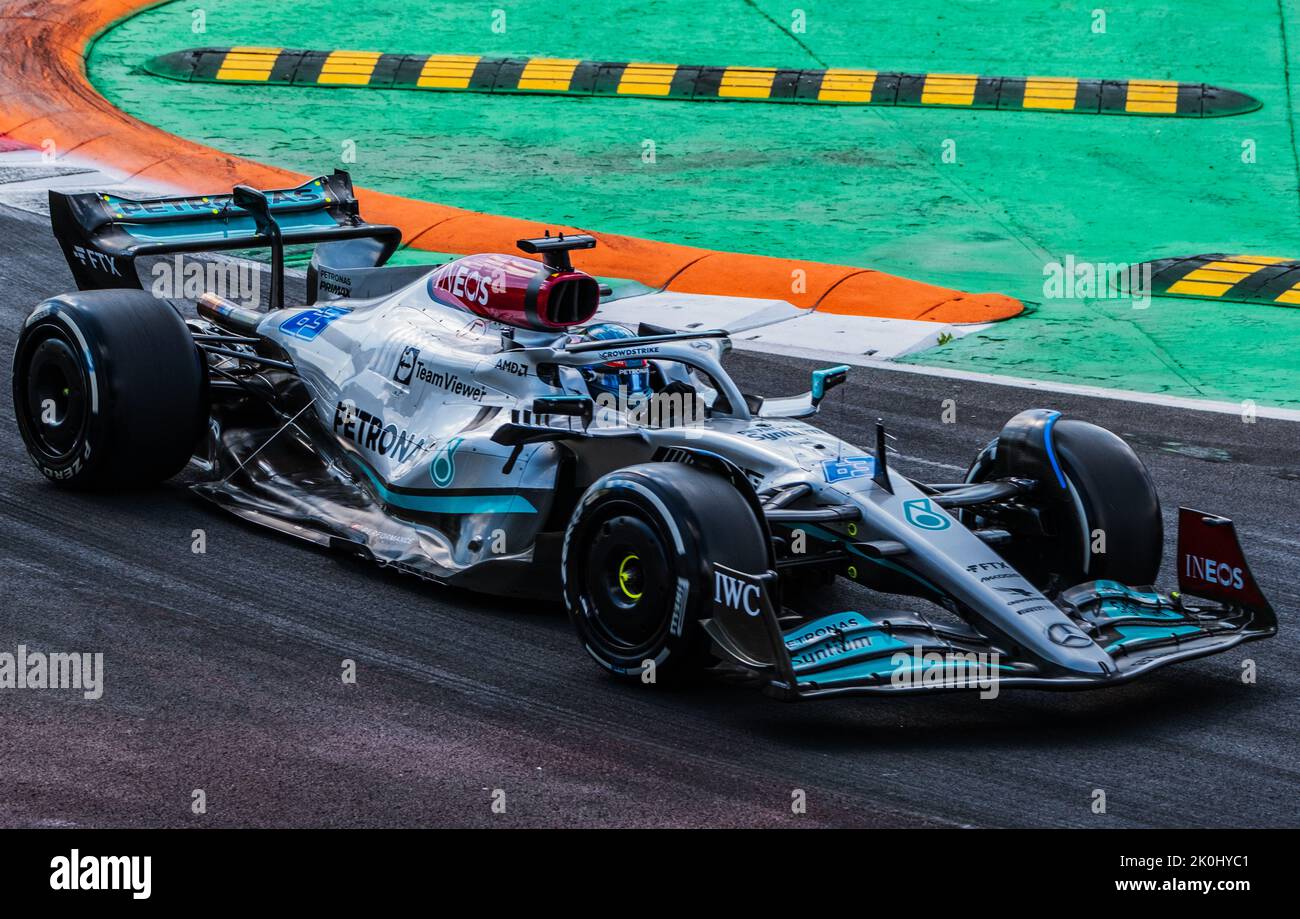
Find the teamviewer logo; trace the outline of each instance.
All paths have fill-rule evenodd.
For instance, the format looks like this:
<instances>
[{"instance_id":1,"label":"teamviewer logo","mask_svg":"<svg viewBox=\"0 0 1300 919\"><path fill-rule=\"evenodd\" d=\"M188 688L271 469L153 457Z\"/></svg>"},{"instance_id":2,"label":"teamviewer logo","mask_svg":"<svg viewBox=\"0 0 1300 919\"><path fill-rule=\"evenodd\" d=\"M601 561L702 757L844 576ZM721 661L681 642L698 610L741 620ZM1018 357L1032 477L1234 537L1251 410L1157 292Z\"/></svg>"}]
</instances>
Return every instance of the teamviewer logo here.
<instances>
[{"instance_id":1,"label":"teamviewer logo","mask_svg":"<svg viewBox=\"0 0 1300 919\"><path fill-rule=\"evenodd\" d=\"M408 346L402 352L393 377L394 381L402 385L410 385L420 351L418 347Z\"/></svg>"}]
</instances>

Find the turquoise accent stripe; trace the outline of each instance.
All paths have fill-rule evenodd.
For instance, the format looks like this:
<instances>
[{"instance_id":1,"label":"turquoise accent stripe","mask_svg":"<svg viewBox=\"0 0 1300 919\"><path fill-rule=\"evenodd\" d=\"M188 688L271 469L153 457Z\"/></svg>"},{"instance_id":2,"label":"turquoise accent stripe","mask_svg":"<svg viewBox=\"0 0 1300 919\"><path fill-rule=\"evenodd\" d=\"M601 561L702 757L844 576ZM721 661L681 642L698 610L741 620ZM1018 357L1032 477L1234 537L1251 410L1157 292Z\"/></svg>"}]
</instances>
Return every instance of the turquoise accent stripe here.
<instances>
[{"instance_id":1,"label":"turquoise accent stripe","mask_svg":"<svg viewBox=\"0 0 1300 919\"><path fill-rule=\"evenodd\" d=\"M248 212L234 204L232 194L209 195L187 195L159 198L133 199L104 193L100 198L114 214L115 219L131 222L145 222L180 217L192 217L197 214L221 218L224 214L233 217L249 216ZM287 209L303 210L309 208L323 209L330 203L320 178L291 189L267 190L268 206L273 213Z\"/></svg>"},{"instance_id":2,"label":"turquoise accent stripe","mask_svg":"<svg viewBox=\"0 0 1300 919\"><path fill-rule=\"evenodd\" d=\"M241 212L226 219L215 216L211 219L138 224L125 221L120 225L132 238L146 242L174 242L178 240L204 242L237 239L260 240L254 220ZM326 212L277 215L276 220L282 230L290 232L296 229L337 226L337 221ZM291 239L286 239L286 244L293 244Z\"/></svg>"},{"instance_id":3,"label":"turquoise accent stripe","mask_svg":"<svg viewBox=\"0 0 1300 919\"><path fill-rule=\"evenodd\" d=\"M929 673L936 669L952 668L967 673L966 679L988 673L987 666L963 660L926 660L910 652L910 644L885 632L882 625L854 610L823 617L784 632L783 638L798 679L823 686L858 681L868 678L905 673ZM840 642L834 656L840 660L839 665L820 670L814 668L827 664L831 658L818 655L819 648L833 642ZM907 655L908 662L899 666L894 660L899 653ZM1012 672L1014 667L998 664L996 670ZM934 648L925 653L944 654L940 649ZM858 647L852 645L861 641L868 642Z\"/></svg>"},{"instance_id":4,"label":"turquoise accent stripe","mask_svg":"<svg viewBox=\"0 0 1300 919\"><path fill-rule=\"evenodd\" d=\"M799 679L821 685L828 685L859 680L866 678L907 672L925 674L936 669L959 668L965 670L965 680L969 681L982 678L991 679L988 668L962 661L925 662L912 656L909 664L901 666L893 664L893 654L880 658L847 665L843 667L820 672L799 675ZM1014 667L998 664L998 671L1014 672Z\"/></svg>"},{"instance_id":5,"label":"turquoise accent stripe","mask_svg":"<svg viewBox=\"0 0 1300 919\"><path fill-rule=\"evenodd\" d=\"M1105 650L1109 651L1114 648L1133 642L1138 642L1166 638L1178 635L1185 635L1202 631L1199 627L1193 626L1118 626L1114 629L1121 635L1120 639L1106 646Z\"/></svg>"},{"instance_id":6,"label":"turquoise accent stripe","mask_svg":"<svg viewBox=\"0 0 1300 919\"><path fill-rule=\"evenodd\" d=\"M1177 620L1184 621L1188 618L1176 610L1168 608L1156 608L1137 603L1127 603L1121 600L1114 600L1109 599L1100 601L1098 613L1106 619L1113 619L1130 617L1163 620Z\"/></svg>"},{"instance_id":7,"label":"turquoise accent stripe","mask_svg":"<svg viewBox=\"0 0 1300 919\"><path fill-rule=\"evenodd\" d=\"M818 644L837 635L860 631L881 631L881 626L857 611L848 610L826 615L783 632L783 638L788 649L794 651L806 646ZM899 642L899 647L905 647L904 643Z\"/></svg>"},{"instance_id":8,"label":"turquoise accent stripe","mask_svg":"<svg viewBox=\"0 0 1300 919\"><path fill-rule=\"evenodd\" d=\"M856 612L844 612L823 617L783 633L783 639L796 673L833 663L837 664L833 672L863 658L875 658L888 651L896 652L909 647L905 642L887 633L881 625Z\"/></svg>"},{"instance_id":9,"label":"turquoise accent stripe","mask_svg":"<svg viewBox=\"0 0 1300 919\"><path fill-rule=\"evenodd\" d=\"M516 495L409 495L395 492L376 475L365 462L354 456L358 466L362 469L385 504L403 509L428 513L455 514L534 514L538 511L526 498Z\"/></svg>"},{"instance_id":10,"label":"turquoise accent stripe","mask_svg":"<svg viewBox=\"0 0 1300 919\"><path fill-rule=\"evenodd\" d=\"M1158 593L1140 591L1113 580L1099 579L1094 584L1094 588L1100 597L1108 599L1128 599L1142 601L1153 604L1163 599Z\"/></svg>"}]
</instances>

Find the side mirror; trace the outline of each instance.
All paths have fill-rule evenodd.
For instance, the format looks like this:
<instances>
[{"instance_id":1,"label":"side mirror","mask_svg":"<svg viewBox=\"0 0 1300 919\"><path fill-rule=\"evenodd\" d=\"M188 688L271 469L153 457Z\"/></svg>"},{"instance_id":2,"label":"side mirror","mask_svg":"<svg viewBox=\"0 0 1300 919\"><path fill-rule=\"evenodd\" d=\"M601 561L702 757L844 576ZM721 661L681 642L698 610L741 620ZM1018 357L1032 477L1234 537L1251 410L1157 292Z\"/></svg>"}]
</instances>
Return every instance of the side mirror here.
<instances>
[{"instance_id":1,"label":"side mirror","mask_svg":"<svg viewBox=\"0 0 1300 919\"><path fill-rule=\"evenodd\" d=\"M270 307L272 311L282 309L284 304L284 283L283 279L284 263L283 243L280 228L272 216L269 200L263 192L245 185L236 185L232 190L231 198L233 203L250 214L253 218L259 234L269 237L271 242L271 280Z\"/></svg>"},{"instance_id":2,"label":"side mirror","mask_svg":"<svg viewBox=\"0 0 1300 919\"><path fill-rule=\"evenodd\" d=\"M537 415L558 415L581 418L584 430L590 425L594 416L594 402L587 396L564 395L562 396L545 396L535 398L532 405L532 412Z\"/></svg>"},{"instance_id":3,"label":"side mirror","mask_svg":"<svg viewBox=\"0 0 1300 919\"><path fill-rule=\"evenodd\" d=\"M265 194L261 191L245 185L236 185L232 191L232 200L235 205L253 215L260 228L265 220L270 220L270 204Z\"/></svg>"},{"instance_id":4,"label":"side mirror","mask_svg":"<svg viewBox=\"0 0 1300 919\"><path fill-rule=\"evenodd\" d=\"M849 368L846 364L832 367L815 370L811 373L811 399L814 406L818 405L829 391L847 380Z\"/></svg>"}]
</instances>

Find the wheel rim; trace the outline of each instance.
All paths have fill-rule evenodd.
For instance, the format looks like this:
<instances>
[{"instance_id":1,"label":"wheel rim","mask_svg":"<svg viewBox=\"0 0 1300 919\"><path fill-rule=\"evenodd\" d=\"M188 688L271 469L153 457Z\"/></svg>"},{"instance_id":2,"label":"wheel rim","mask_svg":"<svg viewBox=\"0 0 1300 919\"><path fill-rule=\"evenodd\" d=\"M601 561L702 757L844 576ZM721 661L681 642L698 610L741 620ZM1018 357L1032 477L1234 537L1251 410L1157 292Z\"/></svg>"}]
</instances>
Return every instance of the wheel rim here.
<instances>
[{"instance_id":1,"label":"wheel rim","mask_svg":"<svg viewBox=\"0 0 1300 919\"><path fill-rule=\"evenodd\" d=\"M50 335L37 343L32 349L25 373L24 395L19 406L24 424L33 445L45 458L56 462L74 456L83 438L89 416L86 377L77 353L69 342L56 335Z\"/></svg>"},{"instance_id":2,"label":"wheel rim","mask_svg":"<svg viewBox=\"0 0 1300 919\"><path fill-rule=\"evenodd\" d=\"M670 625L672 602L675 596L675 580L658 531L640 512L627 506L611 510L593 529L584 581L588 619L601 642L622 656L633 657L656 646Z\"/></svg>"},{"instance_id":3,"label":"wheel rim","mask_svg":"<svg viewBox=\"0 0 1300 919\"><path fill-rule=\"evenodd\" d=\"M644 594L644 572L638 555L630 553L620 562L617 572L617 579L619 590L625 598L634 603L642 598Z\"/></svg>"}]
</instances>

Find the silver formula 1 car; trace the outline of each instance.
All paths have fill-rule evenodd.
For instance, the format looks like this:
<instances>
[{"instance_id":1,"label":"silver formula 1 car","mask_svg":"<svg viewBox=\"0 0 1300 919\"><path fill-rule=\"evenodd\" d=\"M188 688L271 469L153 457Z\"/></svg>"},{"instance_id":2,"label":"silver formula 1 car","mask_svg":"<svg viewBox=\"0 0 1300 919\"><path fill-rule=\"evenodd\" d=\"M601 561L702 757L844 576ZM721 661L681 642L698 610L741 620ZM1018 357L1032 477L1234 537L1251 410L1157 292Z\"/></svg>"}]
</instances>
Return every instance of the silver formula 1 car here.
<instances>
[{"instance_id":1,"label":"silver formula 1 car","mask_svg":"<svg viewBox=\"0 0 1300 919\"><path fill-rule=\"evenodd\" d=\"M502 594L562 597L583 646L599 664L621 677L649 682L718 669L742 670L781 698L1009 685L1082 689L1115 685L1162 666L1276 634L1276 618L1249 570L1229 519L1184 508L1180 511L1176 593L1153 590L1164 544L1160 506L1147 469L1120 437L1044 408L1021 412L977 455L963 482L924 483L893 470L883 424L868 446L851 445L807 423L849 368L815 370L807 393L768 399L744 392L721 366L730 346L727 332L592 324L602 297L601 283L571 266L571 252L596 245L590 235L550 236L518 242L528 256L476 254L436 266L384 266L401 241L397 229L362 222L347 174L336 173L288 190L136 201L107 194L51 194L52 223L81 290L39 304L22 331L13 365L16 414L28 451L45 478L64 486L106 488L164 480L190 465L194 491L249 521L439 582ZM270 246L272 291L267 312L205 293L185 306L141 291L138 257ZM284 306L283 264L286 244L313 244L305 305ZM816 584L840 577L864 587L861 609L818 608Z\"/></svg>"}]
</instances>

